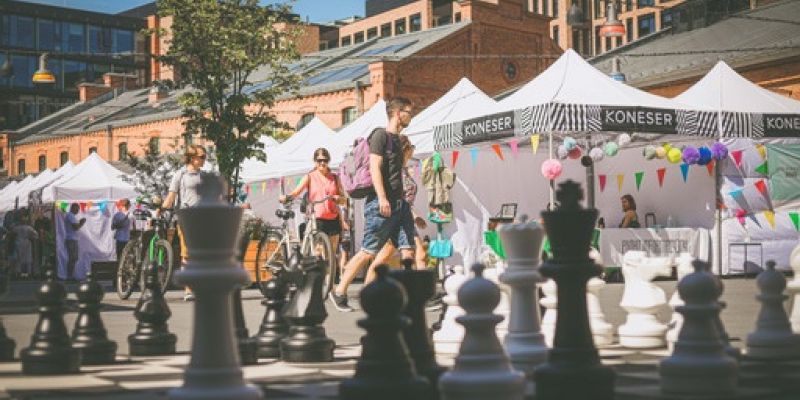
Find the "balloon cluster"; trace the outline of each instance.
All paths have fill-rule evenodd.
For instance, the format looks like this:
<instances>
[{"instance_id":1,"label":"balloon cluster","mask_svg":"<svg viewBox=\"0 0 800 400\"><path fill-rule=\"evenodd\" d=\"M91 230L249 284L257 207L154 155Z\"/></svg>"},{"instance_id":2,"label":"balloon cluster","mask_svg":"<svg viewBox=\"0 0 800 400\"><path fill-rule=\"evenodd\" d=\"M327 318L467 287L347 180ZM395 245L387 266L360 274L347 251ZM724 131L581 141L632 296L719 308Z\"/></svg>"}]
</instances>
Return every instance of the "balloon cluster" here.
<instances>
[{"instance_id":1,"label":"balloon cluster","mask_svg":"<svg viewBox=\"0 0 800 400\"><path fill-rule=\"evenodd\" d=\"M728 154L727 148L723 143L715 142L710 147L706 146L695 147L690 145L684 146L682 148L674 147L670 143L665 143L660 146L649 145L644 148L642 152L643 157L648 160L659 159L666 159L671 163L676 164L681 162L691 165L707 165L713 161L719 161L726 158Z\"/></svg>"}]
</instances>

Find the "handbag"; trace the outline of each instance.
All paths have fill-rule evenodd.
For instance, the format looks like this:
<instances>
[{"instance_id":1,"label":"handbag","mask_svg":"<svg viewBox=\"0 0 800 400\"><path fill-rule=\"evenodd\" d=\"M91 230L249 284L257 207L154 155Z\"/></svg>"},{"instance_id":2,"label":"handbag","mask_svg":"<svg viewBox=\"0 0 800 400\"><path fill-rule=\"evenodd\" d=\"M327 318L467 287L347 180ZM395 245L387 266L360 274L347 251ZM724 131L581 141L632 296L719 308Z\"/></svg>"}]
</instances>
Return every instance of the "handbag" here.
<instances>
[{"instance_id":1,"label":"handbag","mask_svg":"<svg viewBox=\"0 0 800 400\"><path fill-rule=\"evenodd\" d=\"M429 246L428 252L431 257L440 258L446 258L451 257L453 252L452 243L449 239L435 239L437 240L432 240Z\"/></svg>"}]
</instances>

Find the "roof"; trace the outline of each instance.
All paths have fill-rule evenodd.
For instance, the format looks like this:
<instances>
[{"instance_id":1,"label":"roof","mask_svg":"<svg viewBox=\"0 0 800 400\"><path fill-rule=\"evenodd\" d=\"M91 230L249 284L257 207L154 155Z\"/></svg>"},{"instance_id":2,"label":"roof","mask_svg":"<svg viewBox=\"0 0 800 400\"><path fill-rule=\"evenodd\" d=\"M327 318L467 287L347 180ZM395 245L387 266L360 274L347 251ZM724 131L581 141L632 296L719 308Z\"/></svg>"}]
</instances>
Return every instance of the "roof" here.
<instances>
[{"instance_id":1,"label":"roof","mask_svg":"<svg viewBox=\"0 0 800 400\"><path fill-rule=\"evenodd\" d=\"M155 1L153 1L118 13L117 15L132 17L145 18L152 15L156 15L158 10L157 5Z\"/></svg>"},{"instance_id":2,"label":"roof","mask_svg":"<svg viewBox=\"0 0 800 400\"><path fill-rule=\"evenodd\" d=\"M621 57L621 72L625 74L627 83L636 86L650 86L705 75L720 59L736 69L800 56L800 2L793 0L785 0L736 14L706 27L683 32L672 33L670 29L663 30L607 52L588 61L607 74L611 71L611 63L614 56ZM737 49L755 49L751 51L729 51Z\"/></svg>"}]
</instances>

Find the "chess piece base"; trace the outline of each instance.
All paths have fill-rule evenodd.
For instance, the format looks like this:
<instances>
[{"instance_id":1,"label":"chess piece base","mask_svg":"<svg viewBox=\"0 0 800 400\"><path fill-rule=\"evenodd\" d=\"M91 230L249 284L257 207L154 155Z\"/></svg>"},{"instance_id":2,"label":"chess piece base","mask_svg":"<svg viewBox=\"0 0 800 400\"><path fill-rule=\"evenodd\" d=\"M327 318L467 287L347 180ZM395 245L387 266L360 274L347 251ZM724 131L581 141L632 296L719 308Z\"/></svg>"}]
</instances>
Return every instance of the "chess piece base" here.
<instances>
[{"instance_id":1,"label":"chess piece base","mask_svg":"<svg viewBox=\"0 0 800 400\"><path fill-rule=\"evenodd\" d=\"M252 337L253 340L257 348L257 357L262 358L280 358L280 343L282 339L286 337L288 330L285 325L281 325L278 329L269 328Z\"/></svg>"},{"instance_id":2,"label":"chess piece base","mask_svg":"<svg viewBox=\"0 0 800 400\"><path fill-rule=\"evenodd\" d=\"M312 362L328 362L333 361L333 351L336 343L325 335L324 328L316 326L315 327L295 326L290 329L290 335L280 341L280 353L282 361L299 363Z\"/></svg>"},{"instance_id":3,"label":"chess piece base","mask_svg":"<svg viewBox=\"0 0 800 400\"><path fill-rule=\"evenodd\" d=\"M507 371L487 371L483 370L470 373L465 371L449 372L444 374L439 383L439 387L442 400L484 400L488 399L523 400L526 381L523 374Z\"/></svg>"},{"instance_id":4,"label":"chess piece base","mask_svg":"<svg viewBox=\"0 0 800 400\"><path fill-rule=\"evenodd\" d=\"M248 400L260 400L264 398L261 389L253 385L236 385L229 387L207 387L203 386L183 387L173 389L168 392L168 398L174 400L212 400L225 399Z\"/></svg>"},{"instance_id":5,"label":"chess piece base","mask_svg":"<svg viewBox=\"0 0 800 400\"><path fill-rule=\"evenodd\" d=\"M117 347L118 347L116 342L109 340L96 341L88 342L77 341L73 340L72 348L79 351L81 355L81 365L95 365L112 364L115 362Z\"/></svg>"},{"instance_id":6,"label":"chess piece base","mask_svg":"<svg viewBox=\"0 0 800 400\"><path fill-rule=\"evenodd\" d=\"M665 337L668 327L657 320L654 315L648 314L638 314L630 313L625 323L618 328L619 342L623 347L632 348L654 348L663 347L667 344Z\"/></svg>"},{"instance_id":7,"label":"chess piece base","mask_svg":"<svg viewBox=\"0 0 800 400\"><path fill-rule=\"evenodd\" d=\"M614 399L614 389L615 375L612 369L599 364L592 366L576 366L552 364L548 363L537 368L535 372L536 386L536 400L584 399L609 400Z\"/></svg>"},{"instance_id":8,"label":"chess piece base","mask_svg":"<svg viewBox=\"0 0 800 400\"><path fill-rule=\"evenodd\" d=\"M354 377L344 381L340 384L339 391L339 397L344 400L373 400L377 399L388 400L423 399L430 395L430 384L425 378L419 377L414 377L407 380L401 380L401 378L396 376L388 376L381 380L377 380L373 376L368 379Z\"/></svg>"},{"instance_id":9,"label":"chess piece base","mask_svg":"<svg viewBox=\"0 0 800 400\"><path fill-rule=\"evenodd\" d=\"M254 365L258 363L258 348L255 340L246 337L244 338L238 338L238 348L240 359L242 365Z\"/></svg>"},{"instance_id":10,"label":"chess piece base","mask_svg":"<svg viewBox=\"0 0 800 400\"><path fill-rule=\"evenodd\" d=\"M738 386L736 361L732 358L718 359L711 359L709 363L701 359L686 358L679 361L673 356L662 361L660 365L660 384L662 393L689 395L711 395L732 394L736 392Z\"/></svg>"},{"instance_id":11,"label":"chess piece base","mask_svg":"<svg viewBox=\"0 0 800 400\"><path fill-rule=\"evenodd\" d=\"M171 333L155 336L149 335L143 338L135 334L128 337L130 355L135 356L166 355L174 354L176 351L176 345L177 337Z\"/></svg>"},{"instance_id":12,"label":"chess piece base","mask_svg":"<svg viewBox=\"0 0 800 400\"><path fill-rule=\"evenodd\" d=\"M0 337L0 361L14 361L14 352L16 345L15 341L9 337L3 336L5 337Z\"/></svg>"},{"instance_id":13,"label":"chess piece base","mask_svg":"<svg viewBox=\"0 0 800 400\"><path fill-rule=\"evenodd\" d=\"M80 372L81 359L79 351L68 347L51 348L46 349L28 348L22 350L20 356L22 363L22 372L26 375L47 375L70 374L76 374Z\"/></svg>"}]
</instances>

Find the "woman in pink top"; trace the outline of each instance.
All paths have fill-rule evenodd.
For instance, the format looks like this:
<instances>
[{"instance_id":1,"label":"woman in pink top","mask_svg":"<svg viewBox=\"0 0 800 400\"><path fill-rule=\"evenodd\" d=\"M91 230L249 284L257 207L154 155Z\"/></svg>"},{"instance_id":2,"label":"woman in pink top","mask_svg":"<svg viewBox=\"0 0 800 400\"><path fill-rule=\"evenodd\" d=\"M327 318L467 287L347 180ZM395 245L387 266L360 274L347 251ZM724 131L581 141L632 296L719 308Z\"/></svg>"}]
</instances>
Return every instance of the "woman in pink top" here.
<instances>
[{"instance_id":1,"label":"woman in pink top","mask_svg":"<svg viewBox=\"0 0 800 400\"><path fill-rule=\"evenodd\" d=\"M349 229L346 223L342 218L338 204L344 202L343 190L337 175L332 172L329 167L330 155L326 148L317 148L314 153L315 169L307 174L290 194L280 196L279 201L282 203L295 198L307 190L309 194L308 199L310 203L319 201L326 197L330 198L326 201L314 205L314 213L319 230L326 233L330 239L332 250L338 248L339 237L342 229Z\"/></svg>"}]
</instances>

